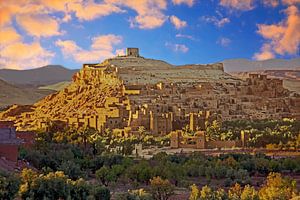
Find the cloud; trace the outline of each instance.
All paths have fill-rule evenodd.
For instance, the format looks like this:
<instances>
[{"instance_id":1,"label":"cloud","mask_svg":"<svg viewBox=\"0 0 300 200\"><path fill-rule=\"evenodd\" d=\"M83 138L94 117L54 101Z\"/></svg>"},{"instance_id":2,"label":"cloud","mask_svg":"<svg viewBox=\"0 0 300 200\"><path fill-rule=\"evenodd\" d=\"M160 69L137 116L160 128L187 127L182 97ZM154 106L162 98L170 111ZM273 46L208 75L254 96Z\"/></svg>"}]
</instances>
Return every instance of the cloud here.
<instances>
[{"instance_id":1,"label":"cloud","mask_svg":"<svg viewBox=\"0 0 300 200\"><path fill-rule=\"evenodd\" d=\"M252 10L254 7L254 0L220 0L220 5L221 5L228 8L232 9L245 11L250 10Z\"/></svg>"},{"instance_id":2,"label":"cloud","mask_svg":"<svg viewBox=\"0 0 300 200\"><path fill-rule=\"evenodd\" d=\"M283 4L292 5L300 4L300 0L282 0Z\"/></svg>"},{"instance_id":3,"label":"cloud","mask_svg":"<svg viewBox=\"0 0 300 200\"><path fill-rule=\"evenodd\" d=\"M169 48L173 51L176 52L180 52L184 53L188 52L189 49L186 45L182 44L175 44L167 42L166 41L165 46Z\"/></svg>"},{"instance_id":4,"label":"cloud","mask_svg":"<svg viewBox=\"0 0 300 200\"><path fill-rule=\"evenodd\" d=\"M24 43L20 41L12 44L10 44L1 49L0 66L0 68L22 69L34 68L39 67L46 65L50 63L51 59L54 55L55 54L51 52L46 50L41 46L39 42L28 43Z\"/></svg>"},{"instance_id":5,"label":"cloud","mask_svg":"<svg viewBox=\"0 0 300 200\"><path fill-rule=\"evenodd\" d=\"M63 54L66 58L70 58L76 61L81 63L84 62L93 62L100 61L109 57L113 57L115 55L113 52L113 46L118 44L122 42L122 37L116 35L110 34L106 35L103 35L92 38L92 44L90 49L88 50L83 49L77 45L74 41L70 40L57 40L55 44L56 44L56 46L60 47Z\"/></svg>"},{"instance_id":6,"label":"cloud","mask_svg":"<svg viewBox=\"0 0 300 200\"><path fill-rule=\"evenodd\" d=\"M260 58L259 55L271 55L277 54L282 55L289 54L291 55L299 53L300 37L300 16L298 8L293 5L288 7L285 11L287 18L277 24L268 25L264 24L259 24L257 32L266 40L262 47L260 52L255 54L253 58Z\"/></svg>"},{"instance_id":7,"label":"cloud","mask_svg":"<svg viewBox=\"0 0 300 200\"><path fill-rule=\"evenodd\" d=\"M230 45L231 41L230 39L225 37L220 37L222 38L218 39L217 44L219 44L224 47L226 47Z\"/></svg>"},{"instance_id":8,"label":"cloud","mask_svg":"<svg viewBox=\"0 0 300 200\"><path fill-rule=\"evenodd\" d=\"M123 7L126 7L134 10L137 12L137 16L134 17L129 20L130 22L130 26L133 27L137 27L141 29L151 29L156 28L162 26L167 19L168 18L163 12L167 7L167 1L165 0L141 0L137 1L127 0L105 0L105 2L109 3Z\"/></svg>"},{"instance_id":9,"label":"cloud","mask_svg":"<svg viewBox=\"0 0 300 200\"><path fill-rule=\"evenodd\" d=\"M187 22L179 19L179 18L173 15L171 17L170 15L170 20L173 25L174 25L176 29L180 29L185 27L187 26Z\"/></svg>"},{"instance_id":10,"label":"cloud","mask_svg":"<svg viewBox=\"0 0 300 200\"><path fill-rule=\"evenodd\" d=\"M116 51L116 55L119 56L124 56L125 54L125 49L117 49Z\"/></svg>"},{"instance_id":11,"label":"cloud","mask_svg":"<svg viewBox=\"0 0 300 200\"><path fill-rule=\"evenodd\" d=\"M194 3L194 0L172 0L172 3L175 5L185 4L189 6L190 7L192 7Z\"/></svg>"},{"instance_id":12,"label":"cloud","mask_svg":"<svg viewBox=\"0 0 300 200\"><path fill-rule=\"evenodd\" d=\"M71 11L75 12L76 17L81 20L92 20L97 18L102 17L109 15L113 13L118 13L123 12L120 8L113 4L105 3L100 3L98 4L93 1L89 1L85 2L77 2L69 3L68 6L69 11Z\"/></svg>"},{"instance_id":13,"label":"cloud","mask_svg":"<svg viewBox=\"0 0 300 200\"><path fill-rule=\"evenodd\" d=\"M275 56L273 52L272 53L272 48L270 44L264 44L261 48L260 52L259 53L255 53L253 57L253 59L258 60L266 60L270 59L275 58Z\"/></svg>"},{"instance_id":14,"label":"cloud","mask_svg":"<svg viewBox=\"0 0 300 200\"><path fill-rule=\"evenodd\" d=\"M273 7L277 7L279 4L279 0L263 0L263 4L266 6Z\"/></svg>"},{"instance_id":15,"label":"cloud","mask_svg":"<svg viewBox=\"0 0 300 200\"><path fill-rule=\"evenodd\" d=\"M178 38L184 38L192 40L196 40L193 36L184 34L176 34L175 37Z\"/></svg>"},{"instance_id":16,"label":"cloud","mask_svg":"<svg viewBox=\"0 0 300 200\"><path fill-rule=\"evenodd\" d=\"M131 18L130 21L130 27L132 28L137 27L141 29L153 29L162 26L164 22L165 22L167 17L161 14L157 15L139 15L134 18Z\"/></svg>"},{"instance_id":17,"label":"cloud","mask_svg":"<svg viewBox=\"0 0 300 200\"><path fill-rule=\"evenodd\" d=\"M218 19L217 17L213 16L203 16L201 19L208 23L212 23L216 26L219 27L223 27L225 24L230 23L230 19L225 17L224 18L222 17Z\"/></svg>"},{"instance_id":18,"label":"cloud","mask_svg":"<svg viewBox=\"0 0 300 200\"><path fill-rule=\"evenodd\" d=\"M30 35L38 37L48 37L58 35L62 34L59 31L59 26L58 22L54 19L46 15L22 14L24 15L18 15L16 18L17 23Z\"/></svg>"},{"instance_id":19,"label":"cloud","mask_svg":"<svg viewBox=\"0 0 300 200\"><path fill-rule=\"evenodd\" d=\"M4 27L6 28L1 28L0 31L0 49L2 46L3 48L5 44L6 45L14 42L19 41L21 40L21 36L16 32L14 28L10 27Z\"/></svg>"}]
</instances>

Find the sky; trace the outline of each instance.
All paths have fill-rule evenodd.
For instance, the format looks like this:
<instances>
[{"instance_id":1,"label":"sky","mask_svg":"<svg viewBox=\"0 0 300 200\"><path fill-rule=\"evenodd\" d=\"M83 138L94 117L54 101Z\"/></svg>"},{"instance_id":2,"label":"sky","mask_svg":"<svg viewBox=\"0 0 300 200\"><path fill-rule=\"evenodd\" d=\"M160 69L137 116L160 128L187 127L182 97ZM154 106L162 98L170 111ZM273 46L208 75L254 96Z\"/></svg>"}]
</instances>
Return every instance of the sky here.
<instances>
[{"instance_id":1,"label":"sky","mask_svg":"<svg viewBox=\"0 0 300 200\"><path fill-rule=\"evenodd\" d=\"M124 55L126 47L139 47L141 56L148 58L160 59L176 65L183 64L194 64L219 62L226 59L243 58L254 60L265 60L275 58L290 59L299 57L300 35L300 0L0 0L0 68L23 69L35 68L50 64L58 64L70 68L80 68L83 63L98 63L107 58L119 55Z\"/></svg>"}]
</instances>

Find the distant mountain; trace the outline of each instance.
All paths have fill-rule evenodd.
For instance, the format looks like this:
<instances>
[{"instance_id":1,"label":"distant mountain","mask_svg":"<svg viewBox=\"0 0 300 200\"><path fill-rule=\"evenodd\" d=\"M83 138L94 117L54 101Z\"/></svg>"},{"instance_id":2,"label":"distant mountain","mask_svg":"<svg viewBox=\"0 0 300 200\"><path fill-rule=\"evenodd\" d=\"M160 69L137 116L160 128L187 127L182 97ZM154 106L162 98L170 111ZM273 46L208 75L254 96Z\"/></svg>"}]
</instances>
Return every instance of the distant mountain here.
<instances>
[{"instance_id":1,"label":"distant mountain","mask_svg":"<svg viewBox=\"0 0 300 200\"><path fill-rule=\"evenodd\" d=\"M71 80L73 74L79 70L75 69L73 70L62 67L64 66L58 65L48 65L43 67L34 69L24 70L1 69L0 70L0 79L1 79L11 84L16 85L22 85L43 86L58 83L58 82L69 81Z\"/></svg>"},{"instance_id":2,"label":"distant mountain","mask_svg":"<svg viewBox=\"0 0 300 200\"><path fill-rule=\"evenodd\" d=\"M31 87L26 88L15 86L0 79L0 108L10 105L15 104L22 104L20 105L32 104L39 100L40 99L54 92L55 91L47 90L41 90L34 88L29 88Z\"/></svg>"},{"instance_id":3,"label":"distant mountain","mask_svg":"<svg viewBox=\"0 0 300 200\"><path fill-rule=\"evenodd\" d=\"M296 70L296 69L300 70L300 58L297 58L289 60L279 59L273 59L261 61L253 61L245 59L231 59L222 61L223 65L224 63L224 68L225 72L247 72L251 71L272 70Z\"/></svg>"}]
</instances>

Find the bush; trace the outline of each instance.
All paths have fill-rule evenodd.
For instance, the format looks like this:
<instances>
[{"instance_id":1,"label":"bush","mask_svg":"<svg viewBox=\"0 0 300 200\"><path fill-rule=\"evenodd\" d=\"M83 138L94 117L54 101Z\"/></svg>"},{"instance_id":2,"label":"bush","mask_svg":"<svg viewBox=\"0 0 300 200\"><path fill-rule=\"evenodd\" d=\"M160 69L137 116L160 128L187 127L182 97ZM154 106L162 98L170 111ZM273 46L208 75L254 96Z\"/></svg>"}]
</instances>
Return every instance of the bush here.
<instances>
[{"instance_id":1,"label":"bush","mask_svg":"<svg viewBox=\"0 0 300 200\"><path fill-rule=\"evenodd\" d=\"M95 200L110 200L111 196L110 194L110 190L108 188L99 186L97 186L93 189L93 193L92 193Z\"/></svg>"},{"instance_id":2,"label":"bush","mask_svg":"<svg viewBox=\"0 0 300 200\"><path fill-rule=\"evenodd\" d=\"M7 200L14 199L18 191L20 183L20 181L15 175L7 173L0 171L0 199L5 199Z\"/></svg>"}]
</instances>

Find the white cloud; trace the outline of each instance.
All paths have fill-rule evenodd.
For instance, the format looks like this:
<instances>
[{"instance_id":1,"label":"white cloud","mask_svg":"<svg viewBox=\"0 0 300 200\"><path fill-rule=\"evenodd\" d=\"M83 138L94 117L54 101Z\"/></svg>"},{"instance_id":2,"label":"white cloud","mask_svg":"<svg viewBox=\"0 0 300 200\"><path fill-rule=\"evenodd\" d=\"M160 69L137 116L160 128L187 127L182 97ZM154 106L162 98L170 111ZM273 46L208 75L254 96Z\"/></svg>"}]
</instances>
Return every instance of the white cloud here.
<instances>
[{"instance_id":1,"label":"white cloud","mask_svg":"<svg viewBox=\"0 0 300 200\"><path fill-rule=\"evenodd\" d=\"M179 18L173 15L171 17L170 15L170 20L173 25L174 25L176 29L180 29L185 27L187 26L187 22L179 19Z\"/></svg>"},{"instance_id":2,"label":"white cloud","mask_svg":"<svg viewBox=\"0 0 300 200\"><path fill-rule=\"evenodd\" d=\"M217 44L219 44L224 47L228 47L230 45L231 41L230 39L225 37L222 37L218 39Z\"/></svg>"},{"instance_id":3,"label":"white cloud","mask_svg":"<svg viewBox=\"0 0 300 200\"><path fill-rule=\"evenodd\" d=\"M212 23L216 26L219 27L223 27L225 24L230 23L230 19L226 17L216 18L218 17L212 16L203 16L201 19L208 23Z\"/></svg>"},{"instance_id":4,"label":"white cloud","mask_svg":"<svg viewBox=\"0 0 300 200\"><path fill-rule=\"evenodd\" d=\"M182 44L175 44L167 42L166 41L165 46L169 48L173 51L176 52L180 52L184 53L188 52L189 49L186 45Z\"/></svg>"},{"instance_id":5,"label":"white cloud","mask_svg":"<svg viewBox=\"0 0 300 200\"><path fill-rule=\"evenodd\" d=\"M193 36L184 34L176 34L175 37L178 38L184 38L192 40L196 40Z\"/></svg>"}]
</instances>

